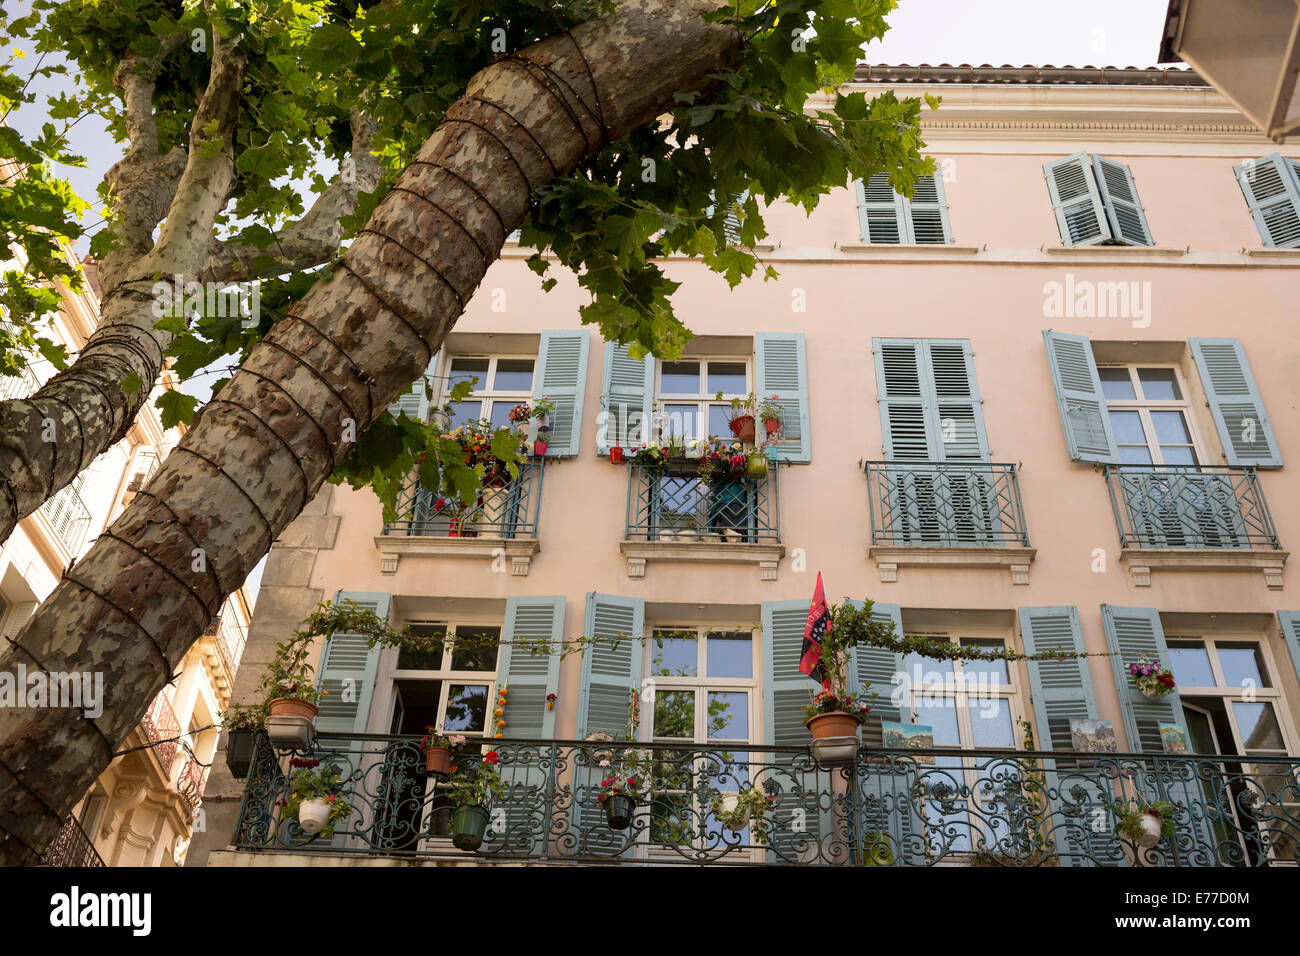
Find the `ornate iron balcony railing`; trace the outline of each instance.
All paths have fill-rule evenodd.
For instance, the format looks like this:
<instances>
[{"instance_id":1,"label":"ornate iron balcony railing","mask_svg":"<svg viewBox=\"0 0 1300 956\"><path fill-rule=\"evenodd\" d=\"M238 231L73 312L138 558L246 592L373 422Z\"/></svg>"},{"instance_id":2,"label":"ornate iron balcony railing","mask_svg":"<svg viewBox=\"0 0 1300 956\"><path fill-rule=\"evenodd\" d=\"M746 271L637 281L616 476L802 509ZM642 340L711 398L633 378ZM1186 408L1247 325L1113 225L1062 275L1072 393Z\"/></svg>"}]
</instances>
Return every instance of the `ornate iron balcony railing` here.
<instances>
[{"instance_id":1,"label":"ornate iron balcony railing","mask_svg":"<svg viewBox=\"0 0 1300 956\"><path fill-rule=\"evenodd\" d=\"M532 538L537 536L545 458L533 458L520 464L518 478L512 479L506 473L494 482L487 482L471 507L462 512L446 507L446 499L424 488L417 479L413 479L398 498L397 506L398 520L384 523L382 533L388 535L459 537Z\"/></svg>"},{"instance_id":2,"label":"ornate iron balcony railing","mask_svg":"<svg viewBox=\"0 0 1300 956\"><path fill-rule=\"evenodd\" d=\"M155 745L152 749L160 762L164 774L170 774L178 747L177 739L180 735L180 724L171 705L164 692L159 692L141 720L141 726L147 739Z\"/></svg>"},{"instance_id":3,"label":"ornate iron balcony railing","mask_svg":"<svg viewBox=\"0 0 1300 956\"><path fill-rule=\"evenodd\" d=\"M1177 549L1280 549L1279 539L1254 467L1201 466L1190 468L1122 465L1106 467L1106 480L1122 547Z\"/></svg>"},{"instance_id":4,"label":"ornate iron balcony railing","mask_svg":"<svg viewBox=\"0 0 1300 956\"><path fill-rule=\"evenodd\" d=\"M201 766L192 755L186 753L176 784L177 791L192 814L197 810L201 802L210 767Z\"/></svg>"},{"instance_id":5,"label":"ornate iron balcony railing","mask_svg":"<svg viewBox=\"0 0 1300 956\"><path fill-rule=\"evenodd\" d=\"M1029 541L1015 464L935 462L898 462L870 461L865 463L873 545L983 546L1013 545L1028 547Z\"/></svg>"},{"instance_id":6,"label":"ornate iron balcony railing","mask_svg":"<svg viewBox=\"0 0 1300 956\"><path fill-rule=\"evenodd\" d=\"M426 775L417 737L323 734L306 755L338 768L343 782L339 797L353 808L330 840L308 838L280 805L291 790L290 756L259 738L232 842L240 850L515 861L728 864L879 865L1281 866L1300 862L1300 757L1184 756L976 750L896 750L862 747L849 766L823 770L808 750L794 747L574 741L493 740L506 796L491 808L487 837L476 855L456 850L447 835L452 806L446 784ZM1176 807L1174 835L1142 850L1115 834L1117 800L1169 801ZM635 759L652 789L639 801L629 829L612 830L598 801L601 777ZM756 788L771 798L764 841L758 838L752 820L738 832L725 828L710 808L716 798ZM458 764L481 758L478 745L455 756Z\"/></svg>"},{"instance_id":7,"label":"ornate iron balcony railing","mask_svg":"<svg viewBox=\"0 0 1300 956\"><path fill-rule=\"evenodd\" d=\"M74 816L69 816L43 855L40 864L49 867L104 867L105 864L95 848L91 839Z\"/></svg>"},{"instance_id":8,"label":"ornate iron balcony railing","mask_svg":"<svg viewBox=\"0 0 1300 956\"><path fill-rule=\"evenodd\" d=\"M676 459L663 468L650 468L629 464L629 488L625 537L631 541L657 541L735 543L779 542L780 538L778 484L779 463L769 459L767 476L758 480L740 476L702 481L698 476L698 459Z\"/></svg>"}]
</instances>

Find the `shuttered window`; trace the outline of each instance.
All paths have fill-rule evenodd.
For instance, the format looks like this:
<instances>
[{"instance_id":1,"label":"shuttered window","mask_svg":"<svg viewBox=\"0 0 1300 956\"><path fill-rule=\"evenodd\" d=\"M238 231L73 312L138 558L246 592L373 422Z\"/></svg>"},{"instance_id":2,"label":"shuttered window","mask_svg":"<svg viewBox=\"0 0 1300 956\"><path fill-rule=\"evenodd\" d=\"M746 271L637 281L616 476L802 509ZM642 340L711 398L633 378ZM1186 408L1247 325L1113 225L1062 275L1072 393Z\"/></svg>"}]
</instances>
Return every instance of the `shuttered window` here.
<instances>
[{"instance_id":1,"label":"shuttered window","mask_svg":"<svg viewBox=\"0 0 1300 956\"><path fill-rule=\"evenodd\" d=\"M1121 162L1085 152L1043 164L1044 172L1063 244L1069 246L1111 244L1153 246L1154 243L1130 168Z\"/></svg>"},{"instance_id":2,"label":"shuttered window","mask_svg":"<svg viewBox=\"0 0 1300 956\"><path fill-rule=\"evenodd\" d=\"M890 339L878 338L873 339L885 458L891 461L982 461L988 459L988 444L969 340Z\"/></svg>"},{"instance_id":3,"label":"shuttered window","mask_svg":"<svg viewBox=\"0 0 1300 956\"><path fill-rule=\"evenodd\" d=\"M1192 338L1189 342L1228 464L1235 466L1253 465L1262 468L1281 468L1283 463L1278 445L1240 340L1235 338Z\"/></svg>"},{"instance_id":4,"label":"shuttered window","mask_svg":"<svg viewBox=\"0 0 1300 956\"><path fill-rule=\"evenodd\" d=\"M859 212L861 239L868 244L949 244L953 242L946 198L941 178L934 175L917 178L912 199L907 198L893 189L887 172L871 175L865 184L860 180L855 182Z\"/></svg>"},{"instance_id":5,"label":"shuttered window","mask_svg":"<svg viewBox=\"0 0 1300 956\"><path fill-rule=\"evenodd\" d=\"M1289 248L1300 248L1300 162L1275 153L1234 167L1235 174L1262 241L1266 247Z\"/></svg>"}]
</instances>

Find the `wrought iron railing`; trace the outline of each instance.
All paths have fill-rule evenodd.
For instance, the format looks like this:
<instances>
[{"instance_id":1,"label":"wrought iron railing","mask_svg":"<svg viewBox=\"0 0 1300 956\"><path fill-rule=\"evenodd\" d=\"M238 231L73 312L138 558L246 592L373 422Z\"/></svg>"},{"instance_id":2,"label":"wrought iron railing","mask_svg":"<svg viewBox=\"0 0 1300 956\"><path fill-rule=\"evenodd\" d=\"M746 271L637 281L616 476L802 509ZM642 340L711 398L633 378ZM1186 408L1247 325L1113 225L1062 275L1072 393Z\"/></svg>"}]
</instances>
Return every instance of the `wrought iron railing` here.
<instances>
[{"instance_id":1,"label":"wrought iron railing","mask_svg":"<svg viewBox=\"0 0 1300 956\"><path fill-rule=\"evenodd\" d=\"M626 528L626 540L729 543L776 542L780 540L778 482L779 463L769 459L766 477L754 479L744 474L701 481L698 475L698 460L680 459L658 468L630 464Z\"/></svg>"},{"instance_id":2,"label":"wrought iron railing","mask_svg":"<svg viewBox=\"0 0 1300 956\"><path fill-rule=\"evenodd\" d=\"M179 794L192 814L197 810L201 801L210 767L202 767L191 754L187 752L178 777L176 787Z\"/></svg>"},{"instance_id":3,"label":"wrought iron railing","mask_svg":"<svg viewBox=\"0 0 1300 956\"><path fill-rule=\"evenodd\" d=\"M991 546L1006 545L1028 546L1029 542L1016 464L936 462L897 462L873 461L865 462L873 545Z\"/></svg>"},{"instance_id":4,"label":"wrought iron railing","mask_svg":"<svg viewBox=\"0 0 1300 956\"><path fill-rule=\"evenodd\" d=\"M80 483L74 483L63 487L41 507L42 512L50 523L69 553L75 557L86 537L92 516L90 511L79 494Z\"/></svg>"},{"instance_id":5,"label":"wrought iron railing","mask_svg":"<svg viewBox=\"0 0 1300 956\"><path fill-rule=\"evenodd\" d=\"M1122 465L1106 467L1106 479L1122 547L1208 549L1279 549L1279 539L1254 467L1202 466L1191 468Z\"/></svg>"},{"instance_id":6,"label":"wrought iron railing","mask_svg":"<svg viewBox=\"0 0 1300 956\"><path fill-rule=\"evenodd\" d=\"M397 500L397 520L384 523L382 533L388 535L459 537L535 538L537 534L545 458L533 458L520 464L517 479L503 473L495 479L486 480L474 503L466 510L450 507L455 501L425 489L415 478L406 487Z\"/></svg>"},{"instance_id":7,"label":"wrought iron railing","mask_svg":"<svg viewBox=\"0 0 1300 956\"><path fill-rule=\"evenodd\" d=\"M96 850L90 837L85 832L75 816L69 816L46 850L41 860L41 865L49 867L104 867L105 863Z\"/></svg>"},{"instance_id":8,"label":"wrought iron railing","mask_svg":"<svg viewBox=\"0 0 1300 956\"><path fill-rule=\"evenodd\" d=\"M177 739L180 735L180 725L172 707L164 692L160 692L153 701L141 721L141 726L147 739L154 744L153 750L162 767L164 773L169 776L178 747Z\"/></svg>"},{"instance_id":9,"label":"wrought iron railing","mask_svg":"<svg viewBox=\"0 0 1300 956\"><path fill-rule=\"evenodd\" d=\"M240 850L467 859L712 864L882 865L1282 866L1300 862L1300 757L1185 756L976 750L896 750L862 747L847 767L821 769L808 749L790 747L572 741L493 740L506 795L491 808L487 836L476 854L456 850L447 836L452 805L446 784L425 774L417 737L323 734L305 755L337 768L343 782L339 796L353 809L329 840L307 837L281 807L292 786L291 753L274 751L259 737L232 844ZM1168 801L1175 806L1173 835L1144 850L1114 833L1118 800ZM625 830L612 829L598 800L600 779L631 761L650 783ZM711 808L716 798L756 788L771 798L763 841L751 821L737 832L723 826ZM460 764L480 759L478 746L455 757Z\"/></svg>"}]
</instances>

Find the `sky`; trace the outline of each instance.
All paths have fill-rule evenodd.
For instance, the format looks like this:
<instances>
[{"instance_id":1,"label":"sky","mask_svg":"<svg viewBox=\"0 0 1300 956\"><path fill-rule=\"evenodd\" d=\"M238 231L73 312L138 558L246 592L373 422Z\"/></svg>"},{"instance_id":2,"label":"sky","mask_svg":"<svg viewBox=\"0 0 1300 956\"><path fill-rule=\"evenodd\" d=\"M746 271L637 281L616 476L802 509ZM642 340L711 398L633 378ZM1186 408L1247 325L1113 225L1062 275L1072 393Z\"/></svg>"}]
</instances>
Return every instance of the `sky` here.
<instances>
[{"instance_id":1,"label":"sky","mask_svg":"<svg viewBox=\"0 0 1300 956\"><path fill-rule=\"evenodd\" d=\"M875 64L938 64L1143 67L1155 65L1168 0L1087 0L1086 4L1057 0L900 0L899 8L887 18L891 28L883 39L865 48L863 61ZM121 156L124 149L113 141L102 121L88 116L73 129L73 151L88 157L87 169L65 167L59 171L80 195L94 203L97 187L107 169ZM44 118L40 102L12 112L7 121L27 136L38 131ZM44 96L59 92L68 79L34 80L33 89ZM204 400L209 396L208 384L215 376L207 375L183 387ZM263 570L261 562L249 577L248 587L255 593ZM24 14L29 4L21 0L14 4L15 17ZM89 227L100 215L88 213L83 222ZM77 251L87 252L88 241L82 240ZM34 56L23 62L34 65Z\"/></svg>"}]
</instances>

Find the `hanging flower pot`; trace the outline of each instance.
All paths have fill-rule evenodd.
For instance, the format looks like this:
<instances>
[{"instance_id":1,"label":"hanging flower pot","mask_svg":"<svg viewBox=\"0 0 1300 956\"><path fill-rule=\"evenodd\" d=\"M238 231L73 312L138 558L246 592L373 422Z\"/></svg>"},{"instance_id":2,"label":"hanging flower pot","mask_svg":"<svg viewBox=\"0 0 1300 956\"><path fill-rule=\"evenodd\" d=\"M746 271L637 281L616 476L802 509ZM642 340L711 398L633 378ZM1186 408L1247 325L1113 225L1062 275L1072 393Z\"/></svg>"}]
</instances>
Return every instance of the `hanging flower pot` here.
<instances>
[{"instance_id":1,"label":"hanging flower pot","mask_svg":"<svg viewBox=\"0 0 1300 956\"><path fill-rule=\"evenodd\" d=\"M617 830L627 829L631 823L635 808L635 803L632 797L625 794L616 793L606 795L604 806L608 823L611 828Z\"/></svg>"},{"instance_id":2,"label":"hanging flower pot","mask_svg":"<svg viewBox=\"0 0 1300 956\"><path fill-rule=\"evenodd\" d=\"M753 415L742 415L735 418L730 421L729 426L734 434L740 441L752 443L755 437L755 419Z\"/></svg>"},{"instance_id":3,"label":"hanging flower pot","mask_svg":"<svg viewBox=\"0 0 1300 956\"><path fill-rule=\"evenodd\" d=\"M490 815L485 807L467 804L456 807L452 817L452 842L459 849L473 852L482 845Z\"/></svg>"},{"instance_id":4,"label":"hanging flower pot","mask_svg":"<svg viewBox=\"0 0 1300 956\"><path fill-rule=\"evenodd\" d=\"M764 422L766 433L769 438L777 433L780 429L782 424L779 419L769 419Z\"/></svg>"},{"instance_id":5,"label":"hanging flower pot","mask_svg":"<svg viewBox=\"0 0 1300 956\"><path fill-rule=\"evenodd\" d=\"M452 753L449 748L433 746L426 750L426 771L431 774L446 775L449 771Z\"/></svg>"},{"instance_id":6,"label":"hanging flower pot","mask_svg":"<svg viewBox=\"0 0 1300 956\"><path fill-rule=\"evenodd\" d=\"M246 778L251 768L252 756L256 731L252 729L236 729L229 732L227 741L226 760L228 767L235 778L241 780Z\"/></svg>"},{"instance_id":7,"label":"hanging flower pot","mask_svg":"<svg viewBox=\"0 0 1300 956\"><path fill-rule=\"evenodd\" d=\"M624 459L624 451L620 446L615 446L610 449L610 460L612 464L621 464Z\"/></svg>"},{"instance_id":8,"label":"hanging flower pot","mask_svg":"<svg viewBox=\"0 0 1300 956\"><path fill-rule=\"evenodd\" d=\"M855 737L862 720L855 714L843 712L830 712L815 715L804 722L815 740L833 737Z\"/></svg>"},{"instance_id":9,"label":"hanging flower pot","mask_svg":"<svg viewBox=\"0 0 1300 956\"><path fill-rule=\"evenodd\" d=\"M313 721L318 713L318 706L311 701L299 698L282 698L271 699L268 704L268 712L270 717L298 717Z\"/></svg>"},{"instance_id":10,"label":"hanging flower pot","mask_svg":"<svg viewBox=\"0 0 1300 956\"><path fill-rule=\"evenodd\" d=\"M752 479L757 480L761 480L767 477L768 473L768 460L766 456L761 454L756 454L749 455L746 468L746 474Z\"/></svg>"},{"instance_id":11,"label":"hanging flower pot","mask_svg":"<svg viewBox=\"0 0 1300 956\"><path fill-rule=\"evenodd\" d=\"M1161 699L1166 692L1164 691L1156 690L1144 687L1139 690L1145 698L1152 701Z\"/></svg>"},{"instance_id":12,"label":"hanging flower pot","mask_svg":"<svg viewBox=\"0 0 1300 956\"><path fill-rule=\"evenodd\" d=\"M537 457L542 457L546 455L548 447L548 443L546 441L539 438L533 442L533 454Z\"/></svg>"},{"instance_id":13,"label":"hanging flower pot","mask_svg":"<svg viewBox=\"0 0 1300 956\"><path fill-rule=\"evenodd\" d=\"M301 802L298 809L298 825L306 833L312 835L320 833L329 821L330 811L329 805L324 798L312 798Z\"/></svg>"},{"instance_id":14,"label":"hanging flower pot","mask_svg":"<svg viewBox=\"0 0 1300 956\"><path fill-rule=\"evenodd\" d=\"M1140 822L1141 833L1135 841L1137 846L1144 849L1153 847L1159 842L1162 832L1162 822L1160 816L1142 812Z\"/></svg>"}]
</instances>

